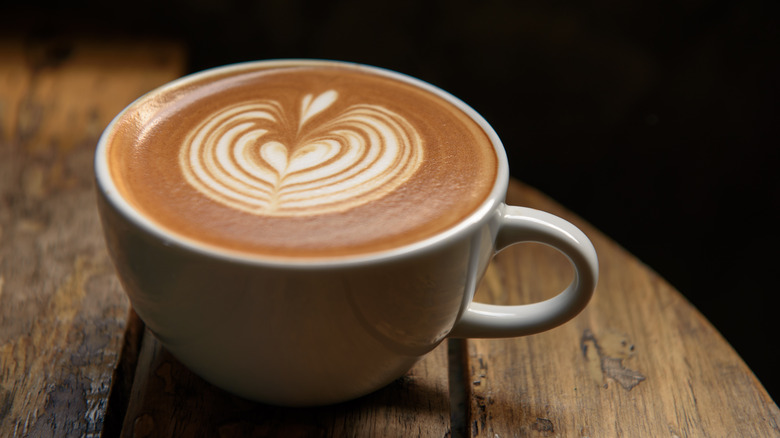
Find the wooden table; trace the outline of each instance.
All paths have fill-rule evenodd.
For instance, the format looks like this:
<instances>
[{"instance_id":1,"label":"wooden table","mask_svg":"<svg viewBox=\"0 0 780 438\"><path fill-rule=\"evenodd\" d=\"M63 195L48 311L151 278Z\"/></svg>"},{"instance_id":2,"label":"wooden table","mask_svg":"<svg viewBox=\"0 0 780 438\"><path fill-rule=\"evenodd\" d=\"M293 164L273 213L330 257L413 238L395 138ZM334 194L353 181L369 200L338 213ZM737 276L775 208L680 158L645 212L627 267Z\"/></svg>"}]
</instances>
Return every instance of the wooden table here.
<instances>
[{"instance_id":1,"label":"wooden table","mask_svg":"<svg viewBox=\"0 0 780 438\"><path fill-rule=\"evenodd\" d=\"M56 40L43 41L0 40L0 376L0 436L332 436L582 436L715 437L780 436L780 411L743 361L711 325L665 281L608 238L537 191L513 180L508 202L546 210L572 220L591 237L601 258L601 278L593 301L581 315L565 325L542 334L517 339L449 341L430 354L401 379L368 397L339 405L313 409L285 409L248 402L214 388L187 370L159 345L133 313L115 277L102 241L93 192L92 155L98 136L114 114L140 94L184 73L185 52L176 45L154 42ZM562 289L573 276L562 255L540 245L529 244L512 247L498 256L477 293L482 301L509 304L541 299Z\"/></svg>"}]
</instances>

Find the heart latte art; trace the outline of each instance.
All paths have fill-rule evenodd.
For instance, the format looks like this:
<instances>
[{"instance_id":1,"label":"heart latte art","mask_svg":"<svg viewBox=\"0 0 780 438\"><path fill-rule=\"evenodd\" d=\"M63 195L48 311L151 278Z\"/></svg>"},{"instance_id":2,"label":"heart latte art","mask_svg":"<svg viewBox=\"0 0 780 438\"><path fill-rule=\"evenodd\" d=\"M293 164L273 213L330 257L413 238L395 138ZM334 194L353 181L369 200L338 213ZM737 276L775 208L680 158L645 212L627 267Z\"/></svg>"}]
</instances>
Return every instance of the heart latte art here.
<instances>
[{"instance_id":1,"label":"heart latte art","mask_svg":"<svg viewBox=\"0 0 780 438\"><path fill-rule=\"evenodd\" d=\"M365 104L352 105L338 114L327 111L339 97L338 91L328 90L318 95L308 94L303 97L297 112L273 100L242 103L217 111L202 122L186 140L179 156L180 166L189 183L213 201L250 213L284 216L312 215L347 209L383 196L408 180L419 167L424 157L422 141L415 129L405 118L381 106Z\"/></svg>"},{"instance_id":2,"label":"heart latte art","mask_svg":"<svg viewBox=\"0 0 780 438\"><path fill-rule=\"evenodd\" d=\"M274 61L240 65L199 73L157 90L138 100L119 116L104 140L111 178L124 201L144 219L167 235L214 249L272 259L349 257L375 253L419 242L458 225L487 200L496 180L499 161L487 132L450 97L408 78L363 66L317 61Z\"/></svg>"}]
</instances>

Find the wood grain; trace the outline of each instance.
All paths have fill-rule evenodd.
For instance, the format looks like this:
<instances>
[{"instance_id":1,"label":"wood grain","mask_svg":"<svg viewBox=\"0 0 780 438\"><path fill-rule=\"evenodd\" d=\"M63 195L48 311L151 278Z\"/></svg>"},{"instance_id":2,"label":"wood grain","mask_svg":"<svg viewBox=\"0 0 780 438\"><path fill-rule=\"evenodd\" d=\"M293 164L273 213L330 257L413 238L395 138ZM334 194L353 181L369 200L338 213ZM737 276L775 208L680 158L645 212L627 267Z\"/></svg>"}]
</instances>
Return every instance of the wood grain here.
<instances>
[{"instance_id":1,"label":"wood grain","mask_svg":"<svg viewBox=\"0 0 780 438\"><path fill-rule=\"evenodd\" d=\"M673 437L714 436L755 437L780 436L780 412L754 375L725 340L678 292L650 269L593 228L536 191L514 182L507 197L510 203L542 209L571 220L590 236L600 256L600 280L593 300L582 314L563 326L538 335L508 340L467 340L466 377L468 396L468 434L477 437L516 436L624 436ZM565 258L550 248L537 245L517 245L498 255L476 297L481 301L506 304L520 304L548 297L562 289L573 276Z\"/></svg>"},{"instance_id":2,"label":"wood grain","mask_svg":"<svg viewBox=\"0 0 780 438\"><path fill-rule=\"evenodd\" d=\"M130 438L153 437L261 437L272 436L289 437L372 436L395 437L444 437L449 431L449 404L447 386L447 354L446 343L440 346L421 361L405 376L387 387L360 399L336 405L316 408L281 408L248 401L224 392L196 376L165 350L148 331L144 337L135 380L121 436Z\"/></svg>"},{"instance_id":3,"label":"wood grain","mask_svg":"<svg viewBox=\"0 0 780 438\"><path fill-rule=\"evenodd\" d=\"M109 396L124 339L129 306L114 275L104 247L94 200L92 157L98 135L116 113L141 94L181 74L184 62L180 48L171 45L133 42L97 42L69 40L34 41L0 40L0 225L0 429L0 436L98 436L103 426Z\"/></svg>"}]
</instances>

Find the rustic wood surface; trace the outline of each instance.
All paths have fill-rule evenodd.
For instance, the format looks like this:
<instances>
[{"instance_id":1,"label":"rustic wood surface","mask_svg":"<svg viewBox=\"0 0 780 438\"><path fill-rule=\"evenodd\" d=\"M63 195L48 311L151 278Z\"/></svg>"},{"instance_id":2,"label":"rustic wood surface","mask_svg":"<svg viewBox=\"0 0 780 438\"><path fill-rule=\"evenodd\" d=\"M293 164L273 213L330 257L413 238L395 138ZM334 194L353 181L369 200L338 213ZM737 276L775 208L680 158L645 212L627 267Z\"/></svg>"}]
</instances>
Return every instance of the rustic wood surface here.
<instances>
[{"instance_id":1,"label":"rustic wood surface","mask_svg":"<svg viewBox=\"0 0 780 438\"><path fill-rule=\"evenodd\" d=\"M0 436L95 436L101 433L106 416L108 398L120 359L129 305L113 273L104 248L94 198L92 158L98 136L115 114L139 95L181 74L184 67L183 52L176 46L151 42L147 44L135 42L34 41L0 40L0 377Z\"/></svg>"},{"instance_id":2,"label":"rustic wood surface","mask_svg":"<svg viewBox=\"0 0 780 438\"><path fill-rule=\"evenodd\" d=\"M0 40L0 388L0 436L438 436L780 436L780 411L741 359L712 326L664 280L602 234L538 192L514 181L507 198L511 203L543 209L572 220L592 238L601 259L601 276L595 297L586 310L574 320L549 332L518 339L449 341L430 354L405 377L386 388L358 400L324 408L284 409L249 402L228 394L199 379L162 348L131 310L114 276L103 245L94 204L91 158L98 135L113 115L136 96L183 73L184 51L175 45L137 42L38 41ZM524 243L501 252L489 270L477 295L482 301L510 304L536 300L557 293L573 276L565 257L544 246Z\"/></svg>"},{"instance_id":3,"label":"rustic wood surface","mask_svg":"<svg viewBox=\"0 0 780 438\"><path fill-rule=\"evenodd\" d=\"M468 401L467 426L470 437L528 436L601 437L610 436L677 437L759 437L780 436L780 410L736 352L696 309L663 279L601 233L538 192L514 181L508 195L508 202L545 210L571 220L591 238L600 258L600 279L593 299L585 311L565 325L541 334L515 339L465 341L465 376ZM561 290L573 276L567 260L554 250L538 245L517 245L498 255L477 293L477 300L510 305L539 300Z\"/></svg>"}]
</instances>

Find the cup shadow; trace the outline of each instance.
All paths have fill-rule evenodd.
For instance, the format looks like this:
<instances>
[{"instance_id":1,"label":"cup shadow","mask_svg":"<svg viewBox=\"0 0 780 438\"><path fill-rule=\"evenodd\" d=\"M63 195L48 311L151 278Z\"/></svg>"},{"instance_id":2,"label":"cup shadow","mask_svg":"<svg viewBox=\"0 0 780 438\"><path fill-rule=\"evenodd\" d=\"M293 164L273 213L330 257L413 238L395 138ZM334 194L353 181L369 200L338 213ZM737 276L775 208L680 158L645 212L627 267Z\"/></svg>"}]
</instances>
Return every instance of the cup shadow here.
<instances>
[{"instance_id":1,"label":"cup shadow","mask_svg":"<svg viewBox=\"0 0 780 438\"><path fill-rule=\"evenodd\" d=\"M145 371L139 361L132 397L136 397L140 402L129 401L123 428L123 436L135 436L141 427L152 425L155 430L172 432L176 436L318 436L365 435L372 430L384 430L388 427L396 428L399 436L405 435L404 430L413 431L426 423L433 427L440 427L445 431L449 430L450 404L446 383L442 387L410 372L383 388L357 399L333 405L317 407L280 407L247 400L229 393L209 383L192 372L158 343L151 362Z\"/></svg>"}]
</instances>

